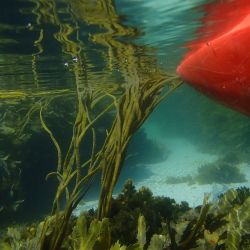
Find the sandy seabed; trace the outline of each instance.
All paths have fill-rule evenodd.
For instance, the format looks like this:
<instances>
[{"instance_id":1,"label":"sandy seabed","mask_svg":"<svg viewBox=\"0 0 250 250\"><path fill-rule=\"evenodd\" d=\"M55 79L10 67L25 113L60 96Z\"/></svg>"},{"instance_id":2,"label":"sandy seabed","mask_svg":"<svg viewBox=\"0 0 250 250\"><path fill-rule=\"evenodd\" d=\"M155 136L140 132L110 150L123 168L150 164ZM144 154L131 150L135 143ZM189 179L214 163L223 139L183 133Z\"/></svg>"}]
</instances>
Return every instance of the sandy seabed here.
<instances>
[{"instance_id":1,"label":"sandy seabed","mask_svg":"<svg viewBox=\"0 0 250 250\"><path fill-rule=\"evenodd\" d=\"M187 201L192 208L203 203L204 194L210 193L210 199L215 200L219 194L220 194L231 188L236 188L242 186L250 187L250 168L249 164L243 163L239 166L241 172L246 175L247 182L242 183L224 184L213 184L201 185L197 184L189 185L188 183L172 184L168 184L166 180L168 176L177 177L190 175L192 176L196 175L198 168L207 163L211 163L217 160L219 156L200 152L197 147L185 139L181 138L172 138L166 142L166 147L168 151L170 151L169 155L165 161L159 163L144 165L151 173L149 177L138 181L134 180L134 184L137 190L143 186L147 187L152 191L155 196L166 196L174 199L178 202ZM77 216L81 211L85 211L91 208L97 208L97 200L92 200L80 205L75 212ZM160 142L164 145L164 142Z\"/></svg>"},{"instance_id":2,"label":"sandy seabed","mask_svg":"<svg viewBox=\"0 0 250 250\"><path fill-rule=\"evenodd\" d=\"M193 207L202 204L205 193L210 193L212 200L216 199L219 194L224 192L229 189L244 186L250 187L250 167L245 162L239 165L240 170L246 177L248 181L243 183L223 184L212 184L202 185L196 184L190 185L186 183L174 184L167 184L166 180L168 176L178 177L190 175L193 176L197 174L198 168L204 164L211 163L217 160L219 156L205 153L199 152L196 147L187 140L175 138L168 141L168 148L171 152L166 161L156 164L148 165L152 174L148 179L135 183L136 188L140 188L142 186L146 186L151 189L154 195L159 196L167 196L175 199L177 202L186 201Z\"/></svg>"}]
</instances>

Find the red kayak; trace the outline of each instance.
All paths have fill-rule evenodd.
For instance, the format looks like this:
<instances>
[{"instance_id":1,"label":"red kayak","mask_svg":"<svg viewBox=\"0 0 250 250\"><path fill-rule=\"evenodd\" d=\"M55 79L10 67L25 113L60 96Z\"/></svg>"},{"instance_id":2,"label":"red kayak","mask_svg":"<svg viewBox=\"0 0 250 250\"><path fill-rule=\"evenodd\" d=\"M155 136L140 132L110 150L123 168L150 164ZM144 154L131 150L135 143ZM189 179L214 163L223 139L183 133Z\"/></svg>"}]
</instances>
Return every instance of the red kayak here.
<instances>
[{"instance_id":1,"label":"red kayak","mask_svg":"<svg viewBox=\"0 0 250 250\"><path fill-rule=\"evenodd\" d=\"M201 36L190 44L188 45L189 51L180 64L177 69L177 73L187 82L200 91L212 98L246 115L250 115L250 0L243 0L225 1L225 0L218 3L206 5L205 7L207 14L203 20L203 26L200 30Z\"/></svg>"}]
</instances>

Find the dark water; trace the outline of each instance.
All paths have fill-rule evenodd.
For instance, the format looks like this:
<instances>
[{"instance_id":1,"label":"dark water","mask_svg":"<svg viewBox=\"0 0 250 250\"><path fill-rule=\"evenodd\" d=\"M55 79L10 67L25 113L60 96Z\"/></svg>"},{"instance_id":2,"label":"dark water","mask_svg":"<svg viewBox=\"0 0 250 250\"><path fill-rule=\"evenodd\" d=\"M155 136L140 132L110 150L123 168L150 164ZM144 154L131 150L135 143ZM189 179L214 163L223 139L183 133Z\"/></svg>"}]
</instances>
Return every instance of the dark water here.
<instances>
[{"instance_id":1,"label":"dark water","mask_svg":"<svg viewBox=\"0 0 250 250\"><path fill-rule=\"evenodd\" d=\"M119 96L133 74L138 58L146 65L141 69L145 74L159 70L175 75L175 69L186 51L183 45L195 37L195 31L200 24L199 18L205 14L200 7L205 1L192 0L150 1L134 0L108 1L106 6L91 1L41 0L11 0L1 3L0 16L0 217L15 219L35 217L50 210L57 182L53 179L45 180L47 174L54 171L57 163L57 155L50 137L41 125L40 112L42 106L44 120L53 133L61 147L62 153L66 153L72 134L72 128L78 109L78 95L84 95L86 89L106 93L112 92L115 96ZM180 152L177 177L192 173L192 165L187 174L183 168L186 157L192 158L188 163L196 166L193 171L195 176L197 168L207 163L207 158L202 161L202 156L191 152L200 152L211 156L210 162L233 152L240 163L248 165L250 148L250 119L211 101L184 84L168 98L159 105L132 140L130 144L121 178L118 187L120 188L126 178L132 178L139 186L155 175L151 182L161 181L174 174L165 170L172 167L167 162L173 152ZM97 124L97 148L105 138L105 129L110 127L114 115L111 111L108 116L102 117ZM91 154L91 135L87 133L82 150L82 159L88 159ZM97 183L87 196L92 199L97 197ZM221 180L219 190L232 182ZM162 179L158 179L154 169L159 169ZM194 147L193 151L186 151L182 148ZM241 181L247 184L248 180L246 175ZM197 159L200 164L194 163Z\"/></svg>"}]
</instances>

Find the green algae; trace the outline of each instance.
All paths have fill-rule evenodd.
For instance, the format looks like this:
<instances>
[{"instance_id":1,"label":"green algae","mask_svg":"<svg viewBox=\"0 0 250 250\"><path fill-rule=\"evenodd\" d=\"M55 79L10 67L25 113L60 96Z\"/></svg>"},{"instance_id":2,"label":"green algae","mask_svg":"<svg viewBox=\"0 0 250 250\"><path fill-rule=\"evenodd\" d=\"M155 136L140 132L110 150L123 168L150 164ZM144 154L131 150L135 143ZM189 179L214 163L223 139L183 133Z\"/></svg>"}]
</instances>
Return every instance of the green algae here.
<instances>
[{"instance_id":1,"label":"green algae","mask_svg":"<svg viewBox=\"0 0 250 250\"><path fill-rule=\"evenodd\" d=\"M237 190L232 189L223 194L217 202L209 203L209 196L205 196L203 205L195 208L183 207L180 204L170 203L162 197L156 197L145 195L141 196L140 190L136 191L131 182L127 182L120 197L113 200L113 206L117 207L117 203L120 203L120 213L125 215L130 203L136 201L147 205L146 209L142 209L136 213L127 216L127 222L134 221L132 229L123 223L116 226L120 221L113 218L98 220L95 217L96 211L91 211L81 215L77 218L73 218L69 224L63 243L60 249L65 250L139 250L182 250L209 249L213 250L224 249L249 249L250 245L249 239L250 227L250 214L249 212L250 192L245 189ZM43 224L47 222L42 222L37 224L18 226L9 229L2 238L0 244L3 249L39 249L39 238L42 233ZM162 199L162 209L156 211L154 206L155 200ZM150 234L148 231L155 222L157 215L160 219L154 229ZM132 238L125 241L119 239L127 234L133 235ZM51 223L58 223L58 218L54 217L50 217ZM122 226L123 231L115 234L112 230L120 230ZM50 237L52 231L47 231L47 241ZM167 218L164 214L166 207L169 212ZM178 214L172 211L178 209ZM148 216L150 210L152 214Z\"/></svg>"}]
</instances>

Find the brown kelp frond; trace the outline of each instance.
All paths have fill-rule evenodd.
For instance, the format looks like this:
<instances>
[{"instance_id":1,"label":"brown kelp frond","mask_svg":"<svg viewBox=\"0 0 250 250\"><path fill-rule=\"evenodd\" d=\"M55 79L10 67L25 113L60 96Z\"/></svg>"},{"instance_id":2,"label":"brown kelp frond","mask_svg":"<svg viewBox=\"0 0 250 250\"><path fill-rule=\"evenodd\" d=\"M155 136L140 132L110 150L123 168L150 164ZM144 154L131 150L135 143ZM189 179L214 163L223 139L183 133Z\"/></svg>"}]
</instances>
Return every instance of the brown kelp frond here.
<instances>
[{"instance_id":1,"label":"brown kelp frond","mask_svg":"<svg viewBox=\"0 0 250 250\"><path fill-rule=\"evenodd\" d=\"M57 161L58 159L57 166L57 172L59 173L61 172L62 162L62 156L61 149L57 141L52 132L48 127L45 122L42 114L43 110L43 108L41 105L39 114L42 127L49 135L56 149L57 153Z\"/></svg>"},{"instance_id":2,"label":"brown kelp frond","mask_svg":"<svg viewBox=\"0 0 250 250\"><path fill-rule=\"evenodd\" d=\"M105 142L102 154L103 158L99 164L103 165L102 189L101 190L99 209L99 219L108 215L108 213L113 189L119 176L127 147L131 137L140 127L156 106L160 97L159 94L164 85L165 79L156 75L154 80L153 75L150 82L150 80L144 83L138 83L134 82L134 85L130 85L126 88L125 93L120 99L117 105L117 113L108 137ZM178 86L175 86L169 90L170 92ZM153 83L151 86L151 80Z\"/></svg>"}]
</instances>

